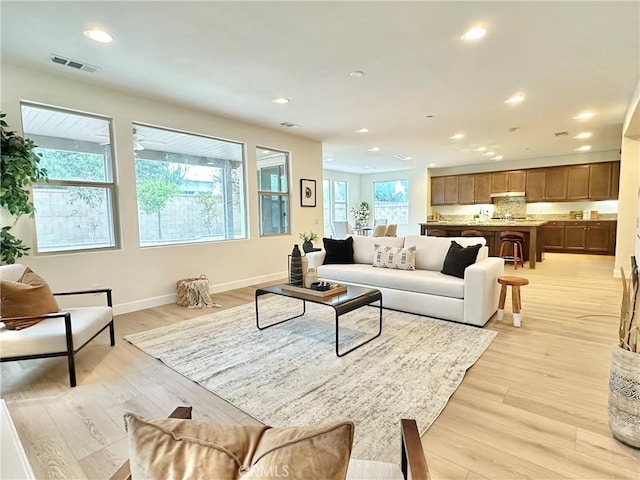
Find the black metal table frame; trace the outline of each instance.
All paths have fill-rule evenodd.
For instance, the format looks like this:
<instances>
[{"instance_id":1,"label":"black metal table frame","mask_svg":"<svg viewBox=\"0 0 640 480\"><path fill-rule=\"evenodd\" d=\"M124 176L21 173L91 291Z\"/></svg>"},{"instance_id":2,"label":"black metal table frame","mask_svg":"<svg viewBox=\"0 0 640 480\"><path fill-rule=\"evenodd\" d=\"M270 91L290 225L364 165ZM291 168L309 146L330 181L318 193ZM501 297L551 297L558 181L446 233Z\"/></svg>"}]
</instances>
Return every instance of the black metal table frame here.
<instances>
[{"instance_id":1,"label":"black metal table frame","mask_svg":"<svg viewBox=\"0 0 640 480\"><path fill-rule=\"evenodd\" d=\"M303 316L306 311L306 301L334 308L335 315L336 346L335 349L337 357L341 357L361 347L379 337L382 331L382 295L380 291L376 290L368 295L361 295L350 299L341 304L335 305L326 302L326 298L319 297L317 300L313 298L306 298L299 295L283 294L282 292L271 290L267 287L263 289L257 289L255 293L256 325L259 330L263 330L280 324ZM377 334L363 342L356 345L346 351L340 353L339 348L339 316L375 302L379 300L379 326ZM273 294L300 300L302 301L302 313L265 326L261 326L259 320L258 298L266 294Z\"/></svg>"}]
</instances>

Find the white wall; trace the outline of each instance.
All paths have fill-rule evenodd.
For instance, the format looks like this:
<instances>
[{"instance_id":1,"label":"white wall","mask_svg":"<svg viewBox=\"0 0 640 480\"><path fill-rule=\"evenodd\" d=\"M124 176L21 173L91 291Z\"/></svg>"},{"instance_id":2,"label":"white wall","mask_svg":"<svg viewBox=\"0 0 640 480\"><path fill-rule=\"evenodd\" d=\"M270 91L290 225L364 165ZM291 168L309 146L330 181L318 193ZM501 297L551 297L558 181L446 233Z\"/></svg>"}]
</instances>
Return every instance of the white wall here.
<instances>
[{"instance_id":1,"label":"white wall","mask_svg":"<svg viewBox=\"0 0 640 480\"><path fill-rule=\"evenodd\" d=\"M20 99L109 116L113 119L122 241L122 249L111 251L31 255L21 259L50 282L54 290L78 289L99 285L112 287L118 314L174 301L176 279L207 274L215 292L285 277L287 269L287 256L295 243L300 243L297 233L310 230L318 231L322 224L322 148L320 143L284 133L96 85L85 72L76 72L73 79L2 62L1 110L7 114L5 119L12 130L21 131ZM131 122L140 122L238 141L246 143L246 193L249 218L249 239L213 243L141 248L138 244L137 208ZM259 229L255 149L257 145L291 152L291 235L260 238ZM300 208L299 178L317 179L317 206L313 208ZM17 236L33 247L35 238L34 221L23 217L16 226Z\"/></svg>"}]
</instances>

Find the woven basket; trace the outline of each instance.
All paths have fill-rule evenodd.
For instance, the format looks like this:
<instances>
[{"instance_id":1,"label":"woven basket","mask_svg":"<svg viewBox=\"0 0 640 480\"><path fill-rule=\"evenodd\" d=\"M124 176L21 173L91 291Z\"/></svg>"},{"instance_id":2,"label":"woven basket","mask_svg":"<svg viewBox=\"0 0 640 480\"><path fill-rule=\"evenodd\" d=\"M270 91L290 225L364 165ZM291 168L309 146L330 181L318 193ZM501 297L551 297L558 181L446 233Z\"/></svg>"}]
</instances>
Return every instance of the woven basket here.
<instances>
[{"instance_id":1,"label":"woven basket","mask_svg":"<svg viewBox=\"0 0 640 480\"><path fill-rule=\"evenodd\" d=\"M176 282L177 294L177 298L176 303L180 306L189 306L188 289L188 283L198 280L209 280L203 273L198 277L194 277L182 279Z\"/></svg>"}]
</instances>

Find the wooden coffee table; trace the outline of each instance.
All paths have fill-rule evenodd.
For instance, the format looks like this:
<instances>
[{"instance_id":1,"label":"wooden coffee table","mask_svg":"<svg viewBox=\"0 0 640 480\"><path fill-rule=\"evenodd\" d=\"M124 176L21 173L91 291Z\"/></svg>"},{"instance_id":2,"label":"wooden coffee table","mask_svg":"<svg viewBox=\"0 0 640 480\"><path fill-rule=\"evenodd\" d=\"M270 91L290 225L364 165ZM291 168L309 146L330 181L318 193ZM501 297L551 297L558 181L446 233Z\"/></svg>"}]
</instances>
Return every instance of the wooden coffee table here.
<instances>
[{"instance_id":1,"label":"wooden coffee table","mask_svg":"<svg viewBox=\"0 0 640 480\"><path fill-rule=\"evenodd\" d=\"M336 356L341 357L362 346L368 343L381 335L382 327L382 295L380 290L348 285L347 292L328 297L319 297L297 291L284 290L282 285L276 285L267 287L258 288L255 293L256 323L258 329L263 330L302 316L306 313L306 301L328 306L333 308L335 313L336 347L335 345ZM369 305L377 301L379 302L379 325L377 334L343 352L339 352L339 320L340 316L364 306ZM298 299L302 301L302 313L268 325L260 325L259 317L258 298L267 294L271 294Z\"/></svg>"}]
</instances>

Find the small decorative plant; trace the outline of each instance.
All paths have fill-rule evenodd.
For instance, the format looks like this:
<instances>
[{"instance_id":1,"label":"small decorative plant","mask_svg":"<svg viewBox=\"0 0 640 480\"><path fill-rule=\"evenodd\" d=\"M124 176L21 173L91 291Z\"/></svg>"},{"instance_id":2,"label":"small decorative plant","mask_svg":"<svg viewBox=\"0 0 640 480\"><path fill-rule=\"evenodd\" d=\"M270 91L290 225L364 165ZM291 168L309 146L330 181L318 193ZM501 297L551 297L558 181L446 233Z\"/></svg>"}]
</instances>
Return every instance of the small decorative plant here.
<instances>
[{"instance_id":1,"label":"small decorative plant","mask_svg":"<svg viewBox=\"0 0 640 480\"><path fill-rule=\"evenodd\" d=\"M305 242L312 242L318 239L318 235L311 231L308 233L304 232L299 234L299 238Z\"/></svg>"},{"instance_id":2,"label":"small decorative plant","mask_svg":"<svg viewBox=\"0 0 640 480\"><path fill-rule=\"evenodd\" d=\"M0 149L1 153L0 170L2 174L0 192L0 205L15 219L11 224L3 226L0 232L0 240L1 260L3 264L14 264L16 259L28 254L29 247L13 235L10 230L22 215L34 216L35 207L30 199L28 187L37 181L47 179L47 173L45 169L38 166L40 158L34 151L36 146L31 139L25 139L12 131L4 120L5 114L0 112L0 122L1 138Z\"/></svg>"},{"instance_id":3,"label":"small decorative plant","mask_svg":"<svg viewBox=\"0 0 640 480\"><path fill-rule=\"evenodd\" d=\"M370 207L368 203L362 200L358 207L351 207L351 213L354 217L355 223L357 227L363 227L368 225L370 214Z\"/></svg>"}]
</instances>

